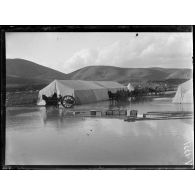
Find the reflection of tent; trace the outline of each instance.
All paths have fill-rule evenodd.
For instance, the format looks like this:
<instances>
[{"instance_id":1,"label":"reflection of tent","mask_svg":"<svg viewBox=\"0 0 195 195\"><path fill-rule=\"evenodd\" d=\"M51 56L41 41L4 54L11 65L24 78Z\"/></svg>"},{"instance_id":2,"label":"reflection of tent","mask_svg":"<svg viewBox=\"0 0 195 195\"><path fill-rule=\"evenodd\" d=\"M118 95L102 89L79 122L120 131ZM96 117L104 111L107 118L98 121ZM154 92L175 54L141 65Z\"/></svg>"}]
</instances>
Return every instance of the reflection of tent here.
<instances>
[{"instance_id":1,"label":"reflection of tent","mask_svg":"<svg viewBox=\"0 0 195 195\"><path fill-rule=\"evenodd\" d=\"M109 90L114 93L118 90L122 89L126 89L128 88L116 82L110 81L92 81L72 80L55 80L47 86L41 90L39 92L39 100L41 103L42 99L42 95L46 95L47 97L51 97L56 92L57 96L61 95L62 96L69 95L73 96L78 104L81 104L95 102L104 100L108 100L108 90Z\"/></svg>"},{"instance_id":2,"label":"reflection of tent","mask_svg":"<svg viewBox=\"0 0 195 195\"><path fill-rule=\"evenodd\" d=\"M127 88L129 91L133 91L134 89L134 88L131 84L130 82L127 86Z\"/></svg>"},{"instance_id":3,"label":"reflection of tent","mask_svg":"<svg viewBox=\"0 0 195 195\"><path fill-rule=\"evenodd\" d=\"M175 103L193 103L193 83L192 79L188 81L178 86L178 87L175 97L174 97L172 102Z\"/></svg>"}]
</instances>

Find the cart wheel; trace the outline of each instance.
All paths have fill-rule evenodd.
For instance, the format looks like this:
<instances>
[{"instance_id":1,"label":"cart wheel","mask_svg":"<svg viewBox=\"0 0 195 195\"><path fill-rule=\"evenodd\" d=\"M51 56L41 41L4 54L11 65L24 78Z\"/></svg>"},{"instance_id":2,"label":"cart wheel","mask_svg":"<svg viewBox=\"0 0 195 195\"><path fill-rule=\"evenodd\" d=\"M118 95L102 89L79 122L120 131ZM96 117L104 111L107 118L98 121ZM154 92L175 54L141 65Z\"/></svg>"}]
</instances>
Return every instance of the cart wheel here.
<instances>
[{"instance_id":1,"label":"cart wheel","mask_svg":"<svg viewBox=\"0 0 195 195\"><path fill-rule=\"evenodd\" d=\"M75 98L72 96L68 95L63 97L61 102L62 106L64 106L66 108L71 108L74 104L75 106Z\"/></svg>"}]
</instances>

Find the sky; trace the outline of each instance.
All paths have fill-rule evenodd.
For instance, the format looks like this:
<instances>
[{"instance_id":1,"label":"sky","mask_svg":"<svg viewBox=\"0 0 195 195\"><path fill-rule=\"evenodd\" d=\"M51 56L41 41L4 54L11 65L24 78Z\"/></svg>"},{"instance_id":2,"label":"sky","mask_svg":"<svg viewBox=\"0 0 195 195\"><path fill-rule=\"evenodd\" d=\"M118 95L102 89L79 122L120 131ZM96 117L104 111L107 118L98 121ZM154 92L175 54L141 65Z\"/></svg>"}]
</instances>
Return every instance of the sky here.
<instances>
[{"instance_id":1,"label":"sky","mask_svg":"<svg viewBox=\"0 0 195 195\"><path fill-rule=\"evenodd\" d=\"M59 33L55 32L10 32L6 34L6 58L20 58L32 61L39 64L65 73L69 73L86 66L101 65L106 65L130 68L143 68L152 67L175 68L192 68L193 44L192 33L139 33L136 37L136 33L122 32L118 33L118 32L99 33L93 32L80 33L64 32Z\"/></svg>"}]
</instances>

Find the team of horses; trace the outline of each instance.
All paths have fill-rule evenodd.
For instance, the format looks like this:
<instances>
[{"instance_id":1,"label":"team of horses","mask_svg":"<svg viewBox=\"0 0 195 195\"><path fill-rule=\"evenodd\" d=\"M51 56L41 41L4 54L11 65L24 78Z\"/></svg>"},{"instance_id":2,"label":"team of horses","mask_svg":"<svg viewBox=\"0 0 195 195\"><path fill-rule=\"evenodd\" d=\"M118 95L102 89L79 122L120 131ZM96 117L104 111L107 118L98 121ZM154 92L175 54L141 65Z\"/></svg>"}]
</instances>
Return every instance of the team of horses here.
<instances>
[{"instance_id":1,"label":"team of horses","mask_svg":"<svg viewBox=\"0 0 195 195\"><path fill-rule=\"evenodd\" d=\"M145 96L160 95L164 94L166 90L166 89L162 87L158 87L154 88L144 87L146 88L135 88L135 89L131 91L127 90L119 90L115 92L117 93L113 93L110 91L108 91L108 95L110 100L121 101L128 100L130 98L137 98Z\"/></svg>"}]
</instances>

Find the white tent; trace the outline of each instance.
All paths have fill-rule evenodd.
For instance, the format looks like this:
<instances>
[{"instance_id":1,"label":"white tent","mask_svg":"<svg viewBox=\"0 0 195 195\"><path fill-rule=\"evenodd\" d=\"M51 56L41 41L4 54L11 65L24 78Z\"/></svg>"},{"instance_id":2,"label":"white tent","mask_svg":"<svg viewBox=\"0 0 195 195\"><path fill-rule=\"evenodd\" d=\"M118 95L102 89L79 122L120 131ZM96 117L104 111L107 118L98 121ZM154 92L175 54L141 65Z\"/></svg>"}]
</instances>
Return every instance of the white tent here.
<instances>
[{"instance_id":1,"label":"white tent","mask_svg":"<svg viewBox=\"0 0 195 195\"><path fill-rule=\"evenodd\" d=\"M129 91L133 91L134 89L134 88L131 84L130 82L127 86L127 88Z\"/></svg>"},{"instance_id":2,"label":"white tent","mask_svg":"<svg viewBox=\"0 0 195 195\"><path fill-rule=\"evenodd\" d=\"M59 94L60 95L62 96L69 95L73 96L78 104L90 103L100 101L107 100L109 99L108 94L108 90L114 93L118 90L124 89L127 90L127 87L120 84L116 82L110 81L93 81L73 80L55 80L47 86L41 90L39 92L39 100L38 105L43 105L42 95L46 95L47 97L51 97L55 92L59 98Z\"/></svg>"},{"instance_id":3,"label":"white tent","mask_svg":"<svg viewBox=\"0 0 195 195\"><path fill-rule=\"evenodd\" d=\"M193 103L193 83L192 79L188 81L186 81L186 82L179 85L176 93L175 96L172 101L174 103Z\"/></svg>"}]
</instances>

